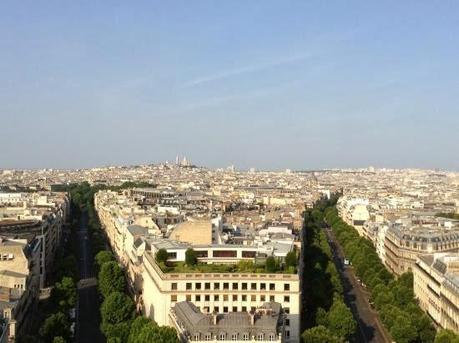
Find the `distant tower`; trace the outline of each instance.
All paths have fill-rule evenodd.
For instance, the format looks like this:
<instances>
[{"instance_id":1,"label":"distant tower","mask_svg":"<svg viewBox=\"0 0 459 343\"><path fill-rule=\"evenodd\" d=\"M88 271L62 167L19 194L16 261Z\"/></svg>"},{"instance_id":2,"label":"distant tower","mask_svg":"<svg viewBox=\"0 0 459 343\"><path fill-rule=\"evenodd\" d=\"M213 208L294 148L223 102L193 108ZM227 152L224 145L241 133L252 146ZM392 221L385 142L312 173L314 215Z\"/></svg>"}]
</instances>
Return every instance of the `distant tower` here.
<instances>
[{"instance_id":1,"label":"distant tower","mask_svg":"<svg viewBox=\"0 0 459 343\"><path fill-rule=\"evenodd\" d=\"M176 160L175 164L178 165L179 163L179 157L177 154L176 159Z\"/></svg>"}]
</instances>

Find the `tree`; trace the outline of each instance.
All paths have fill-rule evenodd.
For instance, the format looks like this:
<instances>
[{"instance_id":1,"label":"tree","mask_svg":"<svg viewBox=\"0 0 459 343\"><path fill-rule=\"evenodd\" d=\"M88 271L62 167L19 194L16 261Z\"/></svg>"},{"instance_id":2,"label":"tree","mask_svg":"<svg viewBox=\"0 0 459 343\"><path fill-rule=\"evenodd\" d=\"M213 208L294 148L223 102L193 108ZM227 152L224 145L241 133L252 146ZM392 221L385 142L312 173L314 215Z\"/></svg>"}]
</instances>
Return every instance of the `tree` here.
<instances>
[{"instance_id":1,"label":"tree","mask_svg":"<svg viewBox=\"0 0 459 343\"><path fill-rule=\"evenodd\" d=\"M188 248L185 253L185 261L186 265L191 266L193 266L197 264L197 254L194 249L190 248Z\"/></svg>"},{"instance_id":2,"label":"tree","mask_svg":"<svg viewBox=\"0 0 459 343\"><path fill-rule=\"evenodd\" d=\"M100 291L104 297L108 297L111 293L116 292L123 292L126 285L123 271L119 265L114 261L103 263L100 271L98 276L99 288Z\"/></svg>"},{"instance_id":3,"label":"tree","mask_svg":"<svg viewBox=\"0 0 459 343\"><path fill-rule=\"evenodd\" d=\"M329 323L328 322L328 314L323 308L319 307L316 313L316 316L315 321L317 325L321 325L325 327L328 327Z\"/></svg>"},{"instance_id":4,"label":"tree","mask_svg":"<svg viewBox=\"0 0 459 343\"><path fill-rule=\"evenodd\" d=\"M334 302L328 314L328 327L332 333L338 337L342 337L348 340L354 335L357 327L357 324L350 310L344 303L341 299L335 298Z\"/></svg>"},{"instance_id":5,"label":"tree","mask_svg":"<svg viewBox=\"0 0 459 343\"><path fill-rule=\"evenodd\" d=\"M66 311L70 308L75 306L76 302L77 294L76 287L75 283L71 277L63 277L61 281L56 283L53 292L53 297L55 298L62 310Z\"/></svg>"},{"instance_id":6,"label":"tree","mask_svg":"<svg viewBox=\"0 0 459 343\"><path fill-rule=\"evenodd\" d=\"M396 318L396 319L393 325L390 329L390 333L393 339L398 343L405 343L416 342L418 334L415 327L413 326L409 317L405 316L400 316Z\"/></svg>"},{"instance_id":7,"label":"tree","mask_svg":"<svg viewBox=\"0 0 459 343\"><path fill-rule=\"evenodd\" d=\"M296 253L293 251L289 251L286 256L285 261L287 268L292 267L296 268L298 263L298 261Z\"/></svg>"},{"instance_id":8,"label":"tree","mask_svg":"<svg viewBox=\"0 0 459 343\"><path fill-rule=\"evenodd\" d=\"M303 332L302 336L303 342L304 343L341 343L342 341L341 339L333 335L326 327L320 325L315 327L314 327Z\"/></svg>"},{"instance_id":9,"label":"tree","mask_svg":"<svg viewBox=\"0 0 459 343\"><path fill-rule=\"evenodd\" d=\"M126 295L122 293L118 292L113 292L105 299L101 307L101 312L102 320L104 324L117 324L134 318L135 312L135 306L132 300Z\"/></svg>"},{"instance_id":10,"label":"tree","mask_svg":"<svg viewBox=\"0 0 459 343\"><path fill-rule=\"evenodd\" d=\"M437 332L434 343L459 343L459 335L450 330L449 330L442 329Z\"/></svg>"},{"instance_id":11,"label":"tree","mask_svg":"<svg viewBox=\"0 0 459 343\"><path fill-rule=\"evenodd\" d=\"M115 260L113 255L114 254L109 251L105 250L98 252L95 257L95 261L98 267L101 268L101 267L104 263L113 261Z\"/></svg>"},{"instance_id":12,"label":"tree","mask_svg":"<svg viewBox=\"0 0 459 343\"><path fill-rule=\"evenodd\" d=\"M162 248L158 250L155 257L156 257L156 261L159 263L166 263L168 258L168 255L167 250Z\"/></svg>"},{"instance_id":13,"label":"tree","mask_svg":"<svg viewBox=\"0 0 459 343\"><path fill-rule=\"evenodd\" d=\"M133 322L130 329L130 335L129 333L128 343L137 343L138 341L138 337L144 326L151 323L151 319L142 316L138 316Z\"/></svg>"},{"instance_id":14,"label":"tree","mask_svg":"<svg viewBox=\"0 0 459 343\"><path fill-rule=\"evenodd\" d=\"M122 342L127 342L130 332L130 327L131 321L127 321L115 324L103 323L102 324L102 330L107 338L108 341L117 342L124 343Z\"/></svg>"},{"instance_id":15,"label":"tree","mask_svg":"<svg viewBox=\"0 0 459 343\"><path fill-rule=\"evenodd\" d=\"M275 273L277 268L276 261L274 257L273 256L269 256L266 260L265 268L268 273Z\"/></svg>"},{"instance_id":16,"label":"tree","mask_svg":"<svg viewBox=\"0 0 459 343\"><path fill-rule=\"evenodd\" d=\"M50 315L45 321L40 329L40 335L45 342L53 342L55 336L60 336L65 339L69 339L70 333L69 324L67 318L64 313L58 311L58 313Z\"/></svg>"},{"instance_id":17,"label":"tree","mask_svg":"<svg viewBox=\"0 0 459 343\"><path fill-rule=\"evenodd\" d=\"M66 343L66 340L61 336L56 336L58 337L54 337L53 342L54 343Z\"/></svg>"}]
</instances>

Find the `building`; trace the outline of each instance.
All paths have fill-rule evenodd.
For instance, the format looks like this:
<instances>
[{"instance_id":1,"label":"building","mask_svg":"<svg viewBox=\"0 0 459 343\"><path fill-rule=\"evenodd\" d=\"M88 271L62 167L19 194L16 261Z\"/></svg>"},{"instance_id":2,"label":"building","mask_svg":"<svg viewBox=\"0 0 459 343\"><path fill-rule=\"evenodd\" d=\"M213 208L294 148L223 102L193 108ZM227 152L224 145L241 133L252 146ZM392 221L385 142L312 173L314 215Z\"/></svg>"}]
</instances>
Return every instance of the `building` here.
<instances>
[{"instance_id":1,"label":"building","mask_svg":"<svg viewBox=\"0 0 459 343\"><path fill-rule=\"evenodd\" d=\"M414 293L419 302L420 307L434 320L436 324L443 328L452 330L459 333L459 254L443 253L435 253L437 254L425 255L419 257L413 270L414 280Z\"/></svg>"},{"instance_id":2,"label":"building","mask_svg":"<svg viewBox=\"0 0 459 343\"><path fill-rule=\"evenodd\" d=\"M393 223L387 230L385 236L385 262L390 271L397 276L412 270L418 257L425 254L429 254L441 252L457 252L459 249L459 231L454 229L448 230L444 228L431 226L421 226L417 225L411 226L405 226L398 223Z\"/></svg>"},{"instance_id":3,"label":"building","mask_svg":"<svg viewBox=\"0 0 459 343\"><path fill-rule=\"evenodd\" d=\"M173 325L170 319L170 311L178 303L185 301L191 302L205 314L216 312L225 314L233 312L246 312L253 311L260 307L266 302L278 302L282 307L286 318L284 334L285 342L300 342L300 299L301 295L299 278L298 274L284 274L211 272L201 273L196 272L182 273L164 273L157 264L152 252L145 252L143 259L143 311L145 315L153 319L160 325Z\"/></svg>"},{"instance_id":4,"label":"building","mask_svg":"<svg viewBox=\"0 0 459 343\"><path fill-rule=\"evenodd\" d=\"M276 342L280 343L284 341L284 330L285 324L283 312L279 303L265 303L259 308L252 312L238 312L203 314L200 309L191 302L184 301L176 303L170 315L172 321L180 337L183 342L207 342L211 341L226 342L239 342L239 343L256 340L258 342Z\"/></svg>"},{"instance_id":5,"label":"building","mask_svg":"<svg viewBox=\"0 0 459 343\"><path fill-rule=\"evenodd\" d=\"M41 241L37 238L29 245L26 240L13 240L3 239L0 244L0 316L7 324L5 328L9 341L14 341L17 333L25 329L30 323L32 313L37 303L40 286L40 275L38 270L40 265L40 259Z\"/></svg>"}]
</instances>

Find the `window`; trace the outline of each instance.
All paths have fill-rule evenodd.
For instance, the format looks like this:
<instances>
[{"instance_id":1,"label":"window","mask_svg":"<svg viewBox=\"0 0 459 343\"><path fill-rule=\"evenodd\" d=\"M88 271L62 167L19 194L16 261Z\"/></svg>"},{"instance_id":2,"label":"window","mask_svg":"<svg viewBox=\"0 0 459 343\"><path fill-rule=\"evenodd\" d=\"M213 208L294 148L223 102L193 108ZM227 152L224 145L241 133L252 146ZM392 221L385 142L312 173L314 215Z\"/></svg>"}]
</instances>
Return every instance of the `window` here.
<instances>
[{"instance_id":1,"label":"window","mask_svg":"<svg viewBox=\"0 0 459 343\"><path fill-rule=\"evenodd\" d=\"M286 303L290 302L290 296L284 296L284 302L288 302Z\"/></svg>"},{"instance_id":2,"label":"window","mask_svg":"<svg viewBox=\"0 0 459 343\"><path fill-rule=\"evenodd\" d=\"M177 302L177 295L173 294L175 295L171 295L171 302Z\"/></svg>"},{"instance_id":3,"label":"window","mask_svg":"<svg viewBox=\"0 0 459 343\"><path fill-rule=\"evenodd\" d=\"M269 341L275 341L275 335L271 333L269 336Z\"/></svg>"},{"instance_id":4,"label":"window","mask_svg":"<svg viewBox=\"0 0 459 343\"><path fill-rule=\"evenodd\" d=\"M195 334L194 336L194 340L197 341L199 341L200 337L200 335L199 334Z\"/></svg>"},{"instance_id":5,"label":"window","mask_svg":"<svg viewBox=\"0 0 459 343\"><path fill-rule=\"evenodd\" d=\"M260 286L260 290L266 290L266 284L265 283L261 283Z\"/></svg>"},{"instance_id":6,"label":"window","mask_svg":"<svg viewBox=\"0 0 459 343\"><path fill-rule=\"evenodd\" d=\"M210 295L206 294L208 295L205 295L205 301L210 301Z\"/></svg>"},{"instance_id":7,"label":"window","mask_svg":"<svg viewBox=\"0 0 459 343\"><path fill-rule=\"evenodd\" d=\"M242 306L241 311L243 312L247 312L247 307L246 306Z\"/></svg>"},{"instance_id":8,"label":"window","mask_svg":"<svg viewBox=\"0 0 459 343\"><path fill-rule=\"evenodd\" d=\"M227 283L223 283L223 289L225 290L229 290L229 283L225 282Z\"/></svg>"},{"instance_id":9,"label":"window","mask_svg":"<svg viewBox=\"0 0 459 343\"><path fill-rule=\"evenodd\" d=\"M286 318L285 321L285 326L289 326L290 325L290 321L289 318Z\"/></svg>"},{"instance_id":10,"label":"window","mask_svg":"<svg viewBox=\"0 0 459 343\"><path fill-rule=\"evenodd\" d=\"M256 290L257 288L257 287L256 283L251 283L251 290Z\"/></svg>"},{"instance_id":11,"label":"window","mask_svg":"<svg viewBox=\"0 0 459 343\"><path fill-rule=\"evenodd\" d=\"M254 302L256 301L256 295L251 295L251 301Z\"/></svg>"},{"instance_id":12,"label":"window","mask_svg":"<svg viewBox=\"0 0 459 343\"><path fill-rule=\"evenodd\" d=\"M202 289L201 288L201 283L196 283L195 285L195 289L198 290Z\"/></svg>"},{"instance_id":13,"label":"window","mask_svg":"<svg viewBox=\"0 0 459 343\"><path fill-rule=\"evenodd\" d=\"M291 331L287 330L285 332L285 337L288 338L290 337L290 332Z\"/></svg>"},{"instance_id":14,"label":"window","mask_svg":"<svg viewBox=\"0 0 459 343\"><path fill-rule=\"evenodd\" d=\"M269 285L269 289L272 291L276 290L275 289L275 284L274 283L270 283Z\"/></svg>"},{"instance_id":15,"label":"window","mask_svg":"<svg viewBox=\"0 0 459 343\"><path fill-rule=\"evenodd\" d=\"M284 291L289 291L290 289L290 284L286 283L284 285Z\"/></svg>"},{"instance_id":16,"label":"window","mask_svg":"<svg viewBox=\"0 0 459 343\"><path fill-rule=\"evenodd\" d=\"M196 302L201 301L201 296L200 295L196 295L195 297L195 301L198 301Z\"/></svg>"},{"instance_id":17,"label":"window","mask_svg":"<svg viewBox=\"0 0 459 343\"><path fill-rule=\"evenodd\" d=\"M242 283L242 290L247 290L247 283Z\"/></svg>"},{"instance_id":18,"label":"window","mask_svg":"<svg viewBox=\"0 0 459 343\"><path fill-rule=\"evenodd\" d=\"M171 286L171 290L177 290L177 283L172 283Z\"/></svg>"},{"instance_id":19,"label":"window","mask_svg":"<svg viewBox=\"0 0 459 343\"><path fill-rule=\"evenodd\" d=\"M232 308L232 312L238 312L237 309L238 311L237 306L233 306Z\"/></svg>"},{"instance_id":20,"label":"window","mask_svg":"<svg viewBox=\"0 0 459 343\"><path fill-rule=\"evenodd\" d=\"M257 340L262 341L264 338L263 333L259 333L257 336Z\"/></svg>"},{"instance_id":21,"label":"window","mask_svg":"<svg viewBox=\"0 0 459 343\"><path fill-rule=\"evenodd\" d=\"M236 282L232 284L232 289L234 290L238 290L238 282L237 284Z\"/></svg>"},{"instance_id":22,"label":"window","mask_svg":"<svg viewBox=\"0 0 459 343\"><path fill-rule=\"evenodd\" d=\"M219 313L219 307L217 306L214 307L214 312Z\"/></svg>"},{"instance_id":23,"label":"window","mask_svg":"<svg viewBox=\"0 0 459 343\"><path fill-rule=\"evenodd\" d=\"M242 297L242 301L247 301L247 295L243 294Z\"/></svg>"},{"instance_id":24,"label":"window","mask_svg":"<svg viewBox=\"0 0 459 343\"><path fill-rule=\"evenodd\" d=\"M223 308L223 313L228 313L228 307L226 306L224 307Z\"/></svg>"},{"instance_id":25,"label":"window","mask_svg":"<svg viewBox=\"0 0 459 343\"><path fill-rule=\"evenodd\" d=\"M186 290L191 290L192 288L192 283L186 283Z\"/></svg>"},{"instance_id":26,"label":"window","mask_svg":"<svg viewBox=\"0 0 459 343\"><path fill-rule=\"evenodd\" d=\"M214 250L213 253L213 257L228 258L233 258L237 257L237 251L235 250L228 250L230 251L222 250Z\"/></svg>"},{"instance_id":27,"label":"window","mask_svg":"<svg viewBox=\"0 0 459 343\"><path fill-rule=\"evenodd\" d=\"M243 341L248 341L249 339L249 334L248 333L244 333L243 336Z\"/></svg>"},{"instance_id":28,"label":"window","mask_svg":"<svg viewBox=\"0 0 459 343\"><path fill-rule=\"evenodd\" d=\"M224 294L223 297L223 301L228 301L229 297L228 298L228 294Z\"/></svg>"},{"instance_id":29,"label":"window","mask_svg":"<svg viewBox=\"0 0 459 343\"><path fill-rule=\"evenodd\" d=\"M267 301L266 300L266 296L265 295L261 295L260 297L260 301L263 302Z\"/></svg>"},{"instance_id":30,"label":"window","mask_svg":"<svg viewBox=\"0 0 459 343\"><path fill-rule=\"evenodd\" d=\"M207 282L206 284L205 282L205 288L206 290L210 290L210 286L211 284Z\"/></svg>"},{"instance_id":31,"label":"window","mask_svg":"<svg viewBox=\"0 0 459 343\"><path fill-rule=\"evenodd\" d=\"M270 302L274 302L275 300L275 296L271 295L270 298Z\"/></svg>"},{"instance_id":32,"label":"window","mask_svg":"<svg viewBox=\"0 0 459 343\"><path fill-rule=\"evenodd\" d=\"M214 283L214 288L215 290L219 290L220 288L220 284L218 283Z\"/></svg>"},{"instance_id":33,"label":"window","mask_svg":"<svg viewBox=\"0 0 459 343\"><path fill-rule=\"evenodd\" d=\"M287 315L288 313L289 315L290 311L288 307L286 307L285 306L284 311Z\"/></svg>"},{"instance_id":34,"label":"window","mask_svg":"<svg viewBox=\"0 0 459 343\"><path fill-rule=\"evenodd\" d=\"M238 295L234 294L233 293L232 300L234 301L238 301Z\"/></svg>"},{"instance_id":35,"label":"window","mask_svg":"<svg viewBox=\"0 0 459 343\"><path fill-rule=\"evenodd\" d=\"M215 295L214 296L214 301L219 301L219 295L217 294Z\"/></svg>"},{"instance_id":36,"label":"window","mask_svg":"<svg viewBox=\"0 0 459 343\"><path fill-rule=\"evenodd\" d=\"M186 296L186 301L191 301L191 296L192 295L188 294Z\"/></svg>"},{"instance_id":37,"label":"window","mask_svg":"<svg viewBox=\"0 0 459 343\"><path fill-rule=\"evenodd\" d=\"M226 334L224 333L220 333L218 337L218 340L223 341L225 340L226 336Z\"/></svg>"}]
</instances>

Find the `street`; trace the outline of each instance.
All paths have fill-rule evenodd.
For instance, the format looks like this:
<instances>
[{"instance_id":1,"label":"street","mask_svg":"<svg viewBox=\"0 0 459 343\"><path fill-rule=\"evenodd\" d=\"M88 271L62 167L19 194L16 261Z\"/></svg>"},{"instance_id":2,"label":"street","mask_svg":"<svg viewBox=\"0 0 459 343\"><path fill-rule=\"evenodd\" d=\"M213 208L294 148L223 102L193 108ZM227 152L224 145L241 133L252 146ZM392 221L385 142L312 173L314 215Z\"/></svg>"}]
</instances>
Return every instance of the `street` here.
<instances>
[{"instance_id":1,"label":"street","mask_svg":"<svg viewBox=\"0 0 459 343\"><path fill-rule=\"evenodd\" d=\"M343 265L344 255L342 248L337 241L333 231L327 227L325 230L333 255L334 262L338 271L340 274L344 290L344 297L347 304L351 309L358 323L358 342L373 342L377 343L384 342L391 342L390 337L383 325L376 311L372 309L369 303L369 294L360 283L355 275L352 267Z\"/></svg>"},{"instance_id":2,"label":"street","mask_svg":"<svg viewBox=\"0 0 459 343\"><path fill-rule=\"evenodd\" d=\"M77 314L76 337L76 342L85 343L102 343L106 341L100 330L100 323L99 300L96 283L94 267L94 263L87 224L88 220L87 212L83 211L81 217L80 225L77 232L78 256L78 265L80 277L78 284L78 297Z\"/></svg>"}]
</instances>

